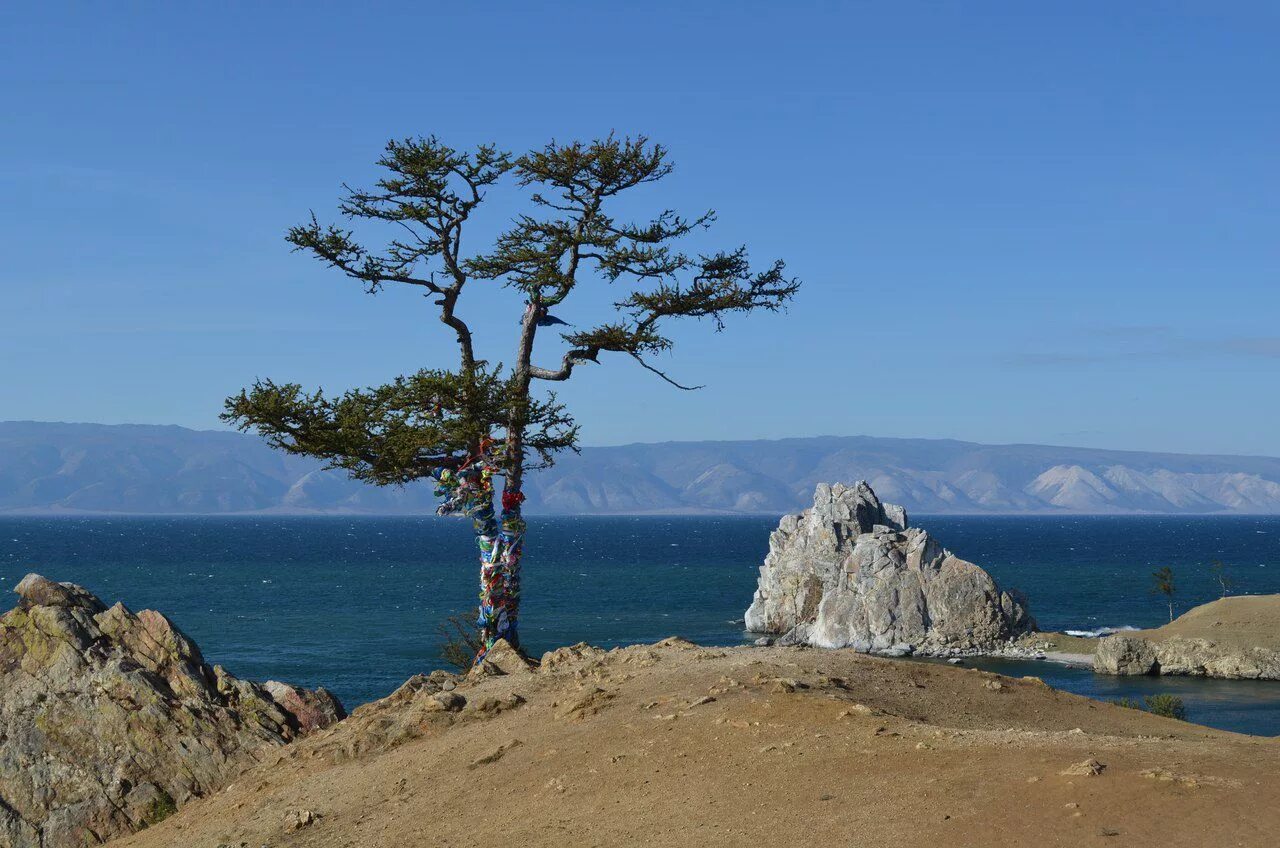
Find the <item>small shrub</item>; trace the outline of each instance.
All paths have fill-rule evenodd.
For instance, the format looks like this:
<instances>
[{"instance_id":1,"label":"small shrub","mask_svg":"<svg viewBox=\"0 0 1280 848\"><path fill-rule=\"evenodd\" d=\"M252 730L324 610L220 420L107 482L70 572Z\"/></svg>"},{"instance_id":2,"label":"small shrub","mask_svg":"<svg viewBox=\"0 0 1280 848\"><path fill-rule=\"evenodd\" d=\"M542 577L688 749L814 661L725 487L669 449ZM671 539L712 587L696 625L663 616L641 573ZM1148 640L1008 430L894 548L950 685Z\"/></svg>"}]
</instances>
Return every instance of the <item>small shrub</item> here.
<instances>
[{"instance_id":1,"label":"small shrub","mask_svg":"<svg viewBox=\"0 0 1280 848\"><path fill-rule=\"evenodd\" d=\"M1181 698L1170 694L1158 694L1145 697L1142 701L1126 697L1117 699L1113 702L1120 707L1145 711L1158 715L1179 720L1186 720L1185 706Z\"/></svg>"},{"instance_id":2,"label":"small shrub","mask_svg":"<svg viewBox=\"0 0 1280 848\"><path fill-rule=\"evenodd\" d=\"M1145 698L1146 709L1153 714L1180 720L1186 720L1186 713L1183 701L1180 697L1168 694L1157 694Z\"/></svg>"},{"instance_id":3,"label":"small shrub","mask_svg":"<svg viewBox=\"0 0 1280 848\"><path fill-rule=\"evenodd\" d=\"M143 811L142 816L142 824L143 828L157 824L177 812L177 807L172 797L162 789L157 789L153 798Z\"/></svg>"},{"instance_id":4,"label":"small shrub","mask_svg":"<svg viewBox=\"0 0 1280 848\"><path fill-rule=\"evenodd\" d=\"M467 613L459 613L446 617L435 629L441 640L439 655L443 662L460 671L466 671L470 669L481 646L479 632L475 622L478 616L478 609Z\"/></svg>"}]
</instances>

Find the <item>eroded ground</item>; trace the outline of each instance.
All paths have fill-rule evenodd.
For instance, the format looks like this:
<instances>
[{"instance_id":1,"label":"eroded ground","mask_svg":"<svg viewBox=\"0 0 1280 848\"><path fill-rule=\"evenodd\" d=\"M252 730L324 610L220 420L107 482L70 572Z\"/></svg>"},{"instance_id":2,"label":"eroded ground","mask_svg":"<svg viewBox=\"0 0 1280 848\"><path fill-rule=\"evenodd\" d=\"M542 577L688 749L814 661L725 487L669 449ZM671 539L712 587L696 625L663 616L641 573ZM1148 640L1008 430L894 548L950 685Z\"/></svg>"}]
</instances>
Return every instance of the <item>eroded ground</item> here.
<instances>
[{"instance_id":1,"label":"eroded ground","mask_svg":"<svg viewBox=\"0 0 1280 848\"><path fill-rule=\"evenodd\" d=\"M505 664L514 673L471 681L418 677L394 696L359 710L343 724L298 743L216 795L194 803L148 831L117 841L121 848L308 846L653 845L1016 846L1274 846L1280 829L1280 747L1275 741L1212 730L1057 692L1032 679L1015 680L972 669L880 659L850 652L776 648L707 649L673 640L609 652L563 650L538 673Z\"/></svg>"}]
</instances>

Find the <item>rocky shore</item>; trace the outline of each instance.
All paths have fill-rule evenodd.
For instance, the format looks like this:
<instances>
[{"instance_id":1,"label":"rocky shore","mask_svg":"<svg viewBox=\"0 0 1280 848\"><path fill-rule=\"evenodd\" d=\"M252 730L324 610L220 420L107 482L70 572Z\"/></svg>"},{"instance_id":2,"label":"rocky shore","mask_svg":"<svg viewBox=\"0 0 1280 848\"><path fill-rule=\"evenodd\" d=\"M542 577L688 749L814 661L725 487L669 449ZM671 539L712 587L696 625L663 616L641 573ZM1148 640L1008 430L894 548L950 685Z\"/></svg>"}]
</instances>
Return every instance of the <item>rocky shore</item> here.
<instances>
[{"instance_id":1,"label":"rocky shore","mask_svg":"<svg viewBox=\"0 0 1280 848\"><path fill-rule=\"evenodd\" d=\"M135 614L119 603L109 608L84 588L30 574L18 584L19 605L0 618L0 848L60 848L95 844L157 824L188 801L216 790L271 751L345 717L342 705L324 689L307 690L272 681L258 685L205 662L198 648L163 615L148 609Z\"/></svg>"},{"instance_id":2,"label":"rocky shore","mask_svg":"<svg viewBox=\"0 0 1280 848\"><path fill-rule=\"evenodd\" d=\"M846 647L886 656L962 657L980 655L1059 662L1117 675L1171 674L1241 679L1280 679L1280 596L1226 598L1192 610L1162 629L1115 634L1097 639L1038 632L1025 598L1015 590L1001 589L983 569L948 552L923 529L910 527L903 507L882 503L866 481L851 486L819 484L811 507L798 515L784 516L772 535L753 600L744 617L747 630L764 634L757 644L802 645L830 648Z\"/></svg>"},{"instance_id":3,"label":"rocky shore","mask_svg":"<svg viewBox=\"0 0 1280 848\"><path fill-rule=\"evenodd\" d=\"M1192 609L1169 624L1157 629L1111 635L1099 640L1092 667L1099 673L1121 675L1180 675L1235 679L1280 680L1280 595L1227 597Z\"/></svg>"}]
</instances>

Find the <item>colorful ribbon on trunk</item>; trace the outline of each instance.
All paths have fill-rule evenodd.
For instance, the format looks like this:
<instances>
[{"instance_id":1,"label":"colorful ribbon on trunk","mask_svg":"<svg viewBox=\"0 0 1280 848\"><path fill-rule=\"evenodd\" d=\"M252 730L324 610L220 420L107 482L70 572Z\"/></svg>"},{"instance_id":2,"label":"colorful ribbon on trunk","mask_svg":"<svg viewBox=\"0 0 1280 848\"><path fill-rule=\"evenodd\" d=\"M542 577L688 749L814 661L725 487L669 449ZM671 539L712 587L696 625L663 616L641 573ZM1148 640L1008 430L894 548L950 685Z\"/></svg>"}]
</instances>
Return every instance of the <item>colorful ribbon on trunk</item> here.
<instances>
[{"instance_id":1,"label":"colorful ribbon on trunk","mask_svg":"<svg viewBox=\"0 0 1280 848\"><path fill-rule=\"evenodd\" d=\"M461 514L471 517L480 555L481 570L478 625L481 631L481 646L475 661L479 663L499 639L504 639L515 648L519 648L517 623L520 594L520 564L526 526L521 514L522 492L509 490L503 491L501 516L495 516L493 497L493 468L489 462L480 461L455 470L444 468L436 469L432 475L436 481L435 494L445 499L437 510L440 515Z\"/></svg>"}]
</instances>

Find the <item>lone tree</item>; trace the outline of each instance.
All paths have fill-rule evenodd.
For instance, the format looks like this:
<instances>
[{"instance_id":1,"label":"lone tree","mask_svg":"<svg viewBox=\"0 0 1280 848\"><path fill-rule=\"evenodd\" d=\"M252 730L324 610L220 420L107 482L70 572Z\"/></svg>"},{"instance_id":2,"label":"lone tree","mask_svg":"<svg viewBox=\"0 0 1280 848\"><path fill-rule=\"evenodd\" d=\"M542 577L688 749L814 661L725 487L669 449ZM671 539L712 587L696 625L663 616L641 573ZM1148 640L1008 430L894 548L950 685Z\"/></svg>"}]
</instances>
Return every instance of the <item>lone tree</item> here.
<instances>
[{"instance_id":1,"label":"lone tree","mask_svg":"<svg viewBox=\"0 0 1280 848\"><path fill-rule=\"evenodd\" d=\"M1174 619L1174 604L1173 600L1176 590L1173 571L1170 566L1164 566L1152 573L1153 585L1152 589L1153 593L1164 596L1168 606L1169 618L1171 623Z\"/></svg>"},{"instance_id":2,"label":"lone tree","mask_svg":"<svg viewBox=\"0 0 1280 848\"><path fill-rule=\"evenodd\" d=\"M426 368L383 385L333 396L265 379L227 400L223 419L243 430L256 429L271 445L291 453L315 456L359 479L380 485L402 485L425 478L434 479L440 513L470 516L480 554L479 661L500 638L519 650L520 559L527 529L521 511L524 472L551 465L557 452L576 449L578 427L552 393L534 391L535 381L568 381L582 363L597 363L603 353L623 354L677 387L686 389L649 361L673 346L665 327L676 318L706 318L719 332L729 314L779 310L798 290L800 282L785 275L783 261L752 270L745 247L705 254L681 252L676 243L715 221L714 211L687 218L669 209L638 223L619 221L610 214L620 195L671 174L667 149L644 138L609 137L589 142L552 143L518 157L487 144L470 151L454 150L432 137L389 142L377 164L387 173L367 191L345 186L339 209L346 218L386 222L396 236L378 250L357 242L352 231L312 220L288 230L289 243L363 284L371 295L392 284L421 288L458 344L457 368ZM515 291L521 303L510 367L478 359L461 303L465 289L479 283L499 283ZM558 364L542 365L534 360L547 328L567 324L550 312L588 280L622 289L612 312L593 328L562 332ZM484 253L463 254L463 234L489 188L505 178L526 189L528 206ZM495 480L502 480L499 506L495 509Z\"/></svg>"},{"instance_id":3,"label":"lone tree","mask_svg":"<svg viewBox=\"0 0 1280 848\"><path fill-rule=\"evenodd\" d=\"M1228 596L1235 587L1236 583L1234 576L1232 575L1228 566L1222 560L1216 560L1211 563L1211 568L1214 580L1218 583L1220 590L1220 596L1224 598Z\"/></svg>"}]
</instances>

